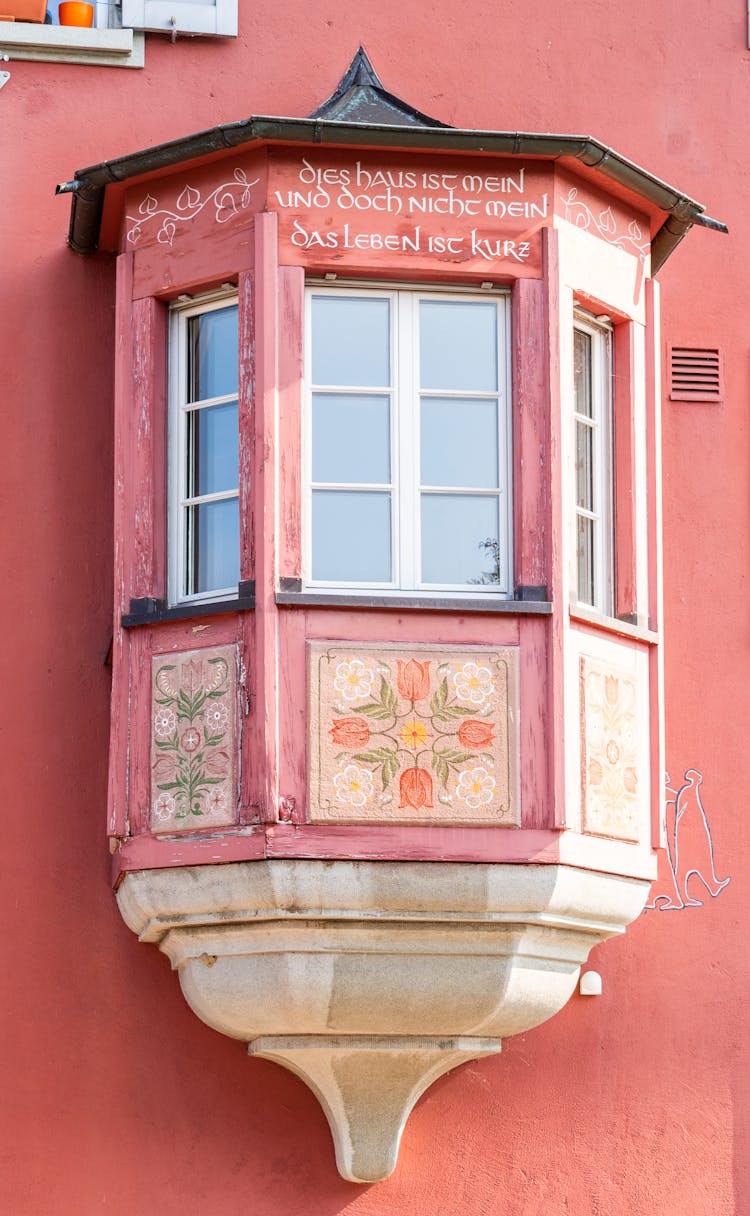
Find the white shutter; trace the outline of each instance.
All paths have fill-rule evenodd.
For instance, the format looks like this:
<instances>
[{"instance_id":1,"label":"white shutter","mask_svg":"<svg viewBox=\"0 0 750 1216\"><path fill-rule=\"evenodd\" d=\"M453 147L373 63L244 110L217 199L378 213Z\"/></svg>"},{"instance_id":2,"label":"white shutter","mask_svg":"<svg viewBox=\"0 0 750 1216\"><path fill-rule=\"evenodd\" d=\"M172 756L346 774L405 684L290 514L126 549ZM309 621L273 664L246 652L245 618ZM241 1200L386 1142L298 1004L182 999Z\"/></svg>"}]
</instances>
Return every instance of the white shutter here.
<instances>
[{"instance_id":1,"label":"white shutter","mask_svg":"<svg viewBox=\"0 0 750 1216\"><path fill-rule=\"evenodd\" d=\"M122 25L127 28L170 33L238 36L238 0L122 0Z\"/></svg>"}]
</instances>

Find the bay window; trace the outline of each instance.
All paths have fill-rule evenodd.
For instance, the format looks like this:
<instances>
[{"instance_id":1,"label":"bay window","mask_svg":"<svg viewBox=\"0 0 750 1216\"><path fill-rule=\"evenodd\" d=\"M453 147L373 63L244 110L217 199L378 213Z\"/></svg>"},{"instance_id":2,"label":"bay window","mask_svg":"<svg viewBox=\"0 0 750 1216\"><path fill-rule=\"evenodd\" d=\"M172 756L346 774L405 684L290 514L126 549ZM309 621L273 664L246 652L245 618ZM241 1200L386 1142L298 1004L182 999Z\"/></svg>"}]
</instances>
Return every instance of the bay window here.
<instances>
[{"instance_id":1,"label":"bay window","mask_svg":"<svg viewBox=\"0 0 750 1216\"><path fill-rule=\"evenodd\" d=\"M171 318L170 365L169 471L170 601L174 603L236 596L239 577L238 302L224 297L173 310Z\"/></svg>"},{"instance_id":2,"label":"bay window","mask_svg":"<svg viewBox=\"0 0 750 1216\"><path fill-rule=\"evenodd\" d=\"M308 496L306 579L307 586L389 590L433 590L510 595L511 582L510 436L507 298L498 294L466 294L405 290L330 288L308 288L306 324Z\"/></svg>"}]
</instances>

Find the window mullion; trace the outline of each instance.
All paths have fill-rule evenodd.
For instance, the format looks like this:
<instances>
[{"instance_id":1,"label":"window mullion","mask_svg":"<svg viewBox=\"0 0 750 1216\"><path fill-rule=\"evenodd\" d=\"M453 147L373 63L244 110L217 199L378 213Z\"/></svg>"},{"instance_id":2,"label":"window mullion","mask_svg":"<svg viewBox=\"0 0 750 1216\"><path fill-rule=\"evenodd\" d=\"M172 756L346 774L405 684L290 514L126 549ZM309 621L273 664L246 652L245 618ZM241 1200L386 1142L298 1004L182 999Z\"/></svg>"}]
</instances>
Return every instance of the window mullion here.
<instances>
[{"instance_id":1,"label":"window mullion","mask_svg":"<svg viewBox=\"0 0 750 1216\"><path fill-rule=\"evenodd\" d=\"M404 575L404 557L400 538L404 506L402 494L403 469L406 456L403 447L402 425L403 399L400 375L401 358L405 344L401 331L403 311L398 293L394 292L390 294L391 306L390 401L391 479L391 564L392 583L393 587L402 587Z\"/></svg>"},{"instance_id":2,"label":"window mullion","mask_svg":"<svg viewBox=\"0 0 750 1216\"><path fill-rule=\"evenodd\" d=\"M603 402L601 393L602 385L600 363L602 336L598 333L592 336L590 377L591 381L592 447L593 521L594 593L595 607L604 610L604 589L605 581L602 521L602 479L603 475L602 462L602 418Z\"/></svg>"},{"instance_id":3,"label":"window mullion","mask_svg":"<svg viewBox=\"0 0 750 1216\"><path fill-rule=\"evenodd\" d=\"M187 508L183 505L187 495L187 419L185 407L188 393L187 321L185 314L179 313L172 318L173 348L177 356L170 361L171 395L179 407L173 413L173 424L170 430L171 435L169 473L172 484L169 488L170 556L169 582L173 597L183 598L189 584L189 573L185 568L188 561L187 534Z\"/></svg>"},{"instance_id":4,"label":"window mullion","mask_svg":"<svg viewBox=\"0 0 750 1216\"><path fill-rule=\"evenodd\" d=\"M588 377L590 388L590 414L583 414L574 408L573 415L577 444L578 428L586 429L590 436L590 469L592 501L590 509L576 504L574 515L577 531L583 521L588 521L591 530L590 561L593 568L590 591L586 595L580 581L581 559L580 539L576 541L578 570L578 599L604 613L612 612L611 598L613 566L612 515L612 457L611 438L612 416L610 332L581 316L577 316L575 329L588 337Z\"/></svg>"},{"instance_id":5,"label":"window mullion","mask_svg":"<svg viewBox=\"0 0 750 1216\"><path fill-rule=\"evenodd\" d=\"M611 524L612 520L612 471L610 438L611 428L611 386L609 380L609 334L602 331L596 344L595 355L595 370L599 408L597 412L598 431L595 441L598 452L598 488L597 509L600 521L598 531L599 561L601 576L598 592L600 606L606 612L611 612L612 552Z\"/></svg>"},{"instance_id":6,"label":"window mullion","mask_svg":"<svg viewBox=\"0 0 750 1216\"><path fill-rule=\"evenodd\" d=\"M510 407L511 395L511 369L509 363L509 353L511 349L510 314L507 298L503 298L498 304L498 375L497 388L498 432L501 437L501 449L498 467L500 471L498 502L501 544L504 537L503 553L501 551L500 570L503 588L506 594L511 594L514 566L512 497L513 493L512 420Z\"/></svg>"},{"instance_id":7,"label":"window mullion","mask_svg":"<svg viewBox=\"0 0 750 1216\"><path fill-rule=\"evenodd\" d=\"M399 331L398 381L400 453L399 484L399 541L401 564L401 587L414 590L419 584L419 523L420 517L418 443L419 409L418 297L412 293L401 293L398 299Z\"/></svg>"},{"instance_id":8,"label":"window mullion","mask_svg":"<svg viewBox=\"0 0 750 1216\"><path fill-rule=\"evenodd\" d=\"M313 419L312 358L312 293L307 289L304 294L304 349L303 356L304 378L303 387L304 397L302 414L303 418L302 457L304 473L303 494L304 512L302 532L303 538L303 567L309 580L313 569L313 547L312 524L313 515L312 498L313 474L312 451Z\"/></svg>"}]
</instances>

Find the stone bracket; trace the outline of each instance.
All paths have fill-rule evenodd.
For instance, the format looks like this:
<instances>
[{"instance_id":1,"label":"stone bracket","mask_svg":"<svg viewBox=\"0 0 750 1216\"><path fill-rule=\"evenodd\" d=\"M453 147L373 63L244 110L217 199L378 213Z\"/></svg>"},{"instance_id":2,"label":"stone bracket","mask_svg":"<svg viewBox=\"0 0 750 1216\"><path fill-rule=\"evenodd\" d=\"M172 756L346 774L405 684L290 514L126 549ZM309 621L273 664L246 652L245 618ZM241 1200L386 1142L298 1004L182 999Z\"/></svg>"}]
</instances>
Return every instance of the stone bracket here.
<instances>
[{"instance_id":1,"label":"stone bracket","mask_svg":"<svg viewBox=\"0 0 750 1216\"><path fill-rule=\"evenodd\" d=\"M305 1082L318 1099L328 1121L334 1142L338 1170L342 1177L352 1182L371 1183L387 1178L395 1168L402 1132L414 1104L432 1083L457 1065L501 1051L500 1039L463 1037L445 1038L311 1035L307 1036L264 1036L249 1042L248 1053L281 1064Z\"/></svg>"}]
</instances>

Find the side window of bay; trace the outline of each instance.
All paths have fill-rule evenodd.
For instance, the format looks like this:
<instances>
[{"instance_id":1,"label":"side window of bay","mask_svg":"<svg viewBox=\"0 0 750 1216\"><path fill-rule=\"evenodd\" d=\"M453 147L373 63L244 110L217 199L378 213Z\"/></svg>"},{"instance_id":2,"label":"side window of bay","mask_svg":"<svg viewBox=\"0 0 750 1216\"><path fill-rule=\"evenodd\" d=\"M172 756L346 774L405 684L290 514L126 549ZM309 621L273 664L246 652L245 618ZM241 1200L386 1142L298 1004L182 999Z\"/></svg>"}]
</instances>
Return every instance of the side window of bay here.
<instances>
[{"instance_id":1,"label":"side window of bay","mask_svg":"<svg viewBox=\"0 0 750 1216\"><path fill-rule=\"evenodd\" d=\"M169 502L169 598L171 603L224 598L238 594L239 566L238 305L236 300L224 298L173 309L171 317L168 498Z\"/></svg>"}]
</instances>

